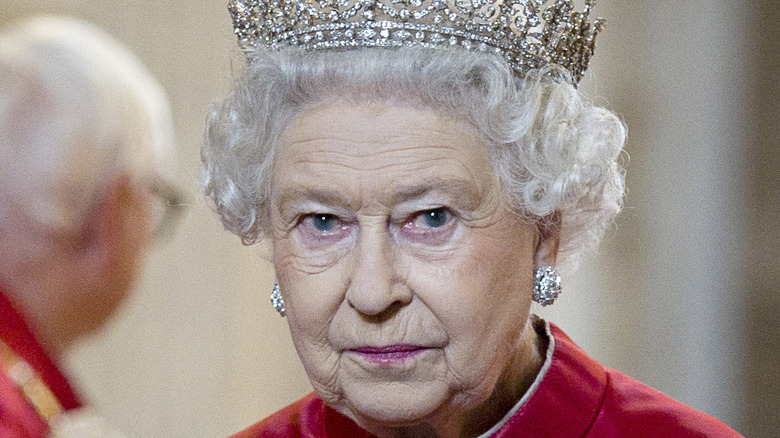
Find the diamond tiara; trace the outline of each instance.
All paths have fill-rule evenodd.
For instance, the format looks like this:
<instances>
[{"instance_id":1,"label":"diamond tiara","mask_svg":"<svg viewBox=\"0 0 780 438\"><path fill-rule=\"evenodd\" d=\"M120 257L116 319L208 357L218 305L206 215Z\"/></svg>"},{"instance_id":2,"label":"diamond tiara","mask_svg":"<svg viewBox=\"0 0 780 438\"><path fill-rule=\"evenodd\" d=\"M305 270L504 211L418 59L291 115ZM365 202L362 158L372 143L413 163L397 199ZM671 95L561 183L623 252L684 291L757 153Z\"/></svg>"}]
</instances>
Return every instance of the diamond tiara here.
<instances>
[{"instance_id":1,"label":"diamond tiara","mask_svg":"<svg viewBox=\"0 0 780 438\"><path fill-rule=\"evenodd\" d=\"M406 46L437 47L461 47L470 51L493 52L503 57L520 76L549 64L559 64L569 71L575 82L579 82L594 52L596 36L604 28L604 19L588 20L595 0L585 0L584 12L575 12L573 0L557 0L545 7L549 0L231 0L228 7L233 19L235 33L243 50L248 52L258 43L274 49L290 46L312 50L363 47L399 47Z\"/></svg>"}]
</instances>

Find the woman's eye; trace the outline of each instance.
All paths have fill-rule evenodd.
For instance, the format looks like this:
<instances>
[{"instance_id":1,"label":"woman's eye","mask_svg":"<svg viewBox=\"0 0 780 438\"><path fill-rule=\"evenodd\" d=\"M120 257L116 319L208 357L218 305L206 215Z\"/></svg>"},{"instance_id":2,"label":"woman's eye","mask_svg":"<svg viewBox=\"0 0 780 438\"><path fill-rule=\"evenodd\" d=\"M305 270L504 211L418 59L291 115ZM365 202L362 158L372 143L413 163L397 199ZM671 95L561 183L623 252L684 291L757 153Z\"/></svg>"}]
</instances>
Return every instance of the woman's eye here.
<instances>
[{"instance_id":1,"label":"woman's eye","mask_svg":"<svg viewBox=\"0 0 780 438\"><path fill-rule=\"evenodd\" d=\"M303 223L320 232L325 233L335 230L339 225L339 219L335 216L331 214L325 214L319 213L317 214L312 214L307 216L303 219Z\"/></svg>"},{"instance_id":2,"label":"woman's eye","mask_svg":"<svg viewBox=\"0 0 780 438\"><path fill-rule=\"evenodd\" d=\"M443 245L451 239L458 228L455 215L446 206L433 209L420 211L411 215L400 229L401 235L413 242L433 246L438 246Z\"/></svg>"},{"instance_id":3,"label":"woman's eye","mask_svg":"<svg viewBox=\"0 0 780 438\"><path fill-rule=\"evenodd\" d=\"M314 214L316 215L309 216L308 220L310 220L312 225L315 229L319 231L324 232L332 231L338 224L338 220L335 216L328 214Z\"/></svg>"},{"instance_id":4,"label":"woman's eye","mask_svg":"<svg viewBox=\"0 0 780 438\"><path fill-rule=\"evenodd\" d=\"M453 223L454 216L450 210L444 207L441 207L433 209L427 210L416 213L410 218L405 227L412 231L420 233L438 231L445 228L449 225Z\"/></svg>"},{"instance_id":5,"label":"woman's eye","mask_svg":"<svg viewBox=\"0 0 780 438\"><path fill-rule=\"evenodd\" d=\"M446 225L450 218L450 213L446 209L442 208L437 208L437 209L425 211L426 212L421 213L421 218L426 226L432 228L438 228Z\"/></svg>"},{"instance_id":6,"label":"woman's eye","mask_svg":"<svg viewBox=\"0 0 780 438\"><path fill-rule=\"evenodd\" d=\"M341 239L349 234L350 225L337 216L332 214L320 213L312 213L302 217L297 227L300 237L307 243L318 242L318 244L328 243L332 243Z\"/></svg>"}]
</instances>

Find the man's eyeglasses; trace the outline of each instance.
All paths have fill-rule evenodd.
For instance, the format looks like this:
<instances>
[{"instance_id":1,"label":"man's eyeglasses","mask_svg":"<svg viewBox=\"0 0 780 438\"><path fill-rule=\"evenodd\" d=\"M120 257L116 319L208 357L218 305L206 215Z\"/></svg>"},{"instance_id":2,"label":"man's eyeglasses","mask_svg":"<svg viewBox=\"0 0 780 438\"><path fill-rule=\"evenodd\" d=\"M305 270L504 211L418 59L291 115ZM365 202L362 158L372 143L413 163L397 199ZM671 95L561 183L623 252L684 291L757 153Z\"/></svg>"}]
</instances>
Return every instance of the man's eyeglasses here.
<instances>
[{"instance_id":1,"label":"man's eyeglasses","mask_svg":"<svg viewBox=\"0 0 780 438\"><path fill-rule=\"evenodd\" d=\"M184 210L184 196L174 185L161 179L156 179L150 186L150 191L155 196L155 201L152 207L152 228L153 232L152 236L157 240L166 240L170 238Z\"/></svg>"}]
</instances>

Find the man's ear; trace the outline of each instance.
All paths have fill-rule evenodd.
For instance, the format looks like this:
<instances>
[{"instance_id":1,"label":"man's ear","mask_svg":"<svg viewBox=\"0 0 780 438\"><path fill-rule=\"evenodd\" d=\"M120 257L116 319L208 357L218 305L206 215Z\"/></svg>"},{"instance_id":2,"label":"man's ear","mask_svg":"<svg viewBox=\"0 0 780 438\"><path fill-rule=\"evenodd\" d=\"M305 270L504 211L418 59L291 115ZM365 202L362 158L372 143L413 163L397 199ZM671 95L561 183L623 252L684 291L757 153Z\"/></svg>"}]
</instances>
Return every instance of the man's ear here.
<instances>
[{"instance_id":1,"label":"man's ear","mask_svg":"<svg viewBox=\"0 0 780 438\"><path fill-rule=\"evenodd\" d=\"M129 291L138 270L149 236L148 196L142 186L136 184L127 176L119 176L110 181L99 201L90 212L79 236L72 241L70 256L72 260L69 285L71 289L68 299L70 303L67 315L71 340L98 329L114 313Z\"/></svg>"},{"instance_id":2,"label":"man's ear","mask_svg":"<svg viewBox=\"0 0 780 438\"><path fill-rule=\"evenodd\" d=\"M84 268L98 276L107 275L111 276L123 273L127 270L126 264L140 242L132 241L141 239L145 242L148 237L148 226L143 197L139 187L133 184L130 177L126 175L120 175L112 180L97 205L88 219L81 238L82 261L84 262Z\"/></svg>"},{"instance_id":3,"label":"man's ear","mask_svg":"<svg viewBox=\"0 0 780 438\"><path fill-rule=\"evenodd\" d=\"M562 224L562 216L559 210L553 213L540 219L537 223L537 232L538 239L536 244L534 262L536 266L556 266L560 240L560 232Z\"/></svg>"}]
</instances>

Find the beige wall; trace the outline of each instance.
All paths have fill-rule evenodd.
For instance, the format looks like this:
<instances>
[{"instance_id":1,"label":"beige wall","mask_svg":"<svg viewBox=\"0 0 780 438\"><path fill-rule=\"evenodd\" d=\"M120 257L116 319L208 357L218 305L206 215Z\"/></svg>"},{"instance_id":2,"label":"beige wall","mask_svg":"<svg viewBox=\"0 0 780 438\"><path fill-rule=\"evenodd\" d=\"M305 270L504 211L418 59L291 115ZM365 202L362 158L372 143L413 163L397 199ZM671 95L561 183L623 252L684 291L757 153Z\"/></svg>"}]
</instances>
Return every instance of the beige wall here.
<instances>
[{"instance_id":1,"label":"beige wall","mask_svg":"<svg viewBox=\"0 0 780 438\"><path fill-rule=\"evenodd\" d=\"M623 214L598 255L585 261L576 276L565 278L565 294L551 311L545 311L598 359L722 419L749 436L778 436L778 393L780 245L777 228L780 209L777 52L777 6L728 1L638 2L603 0L597 9L611 21L600 40L595 63L581 89L619 113L629 126L628 200ZM199 143L206 105L227 90L231 62L239 62L224 1L41 0L0 2L0 24L33 12L67 13L93 20L135 50L163 83L171 96L180 146L179 184L192 194L188 214L173 242L154 248L136 294L109 328L72 354L69 363L88 399L131 437L216 437L237 431L311 390L290 343L284 321L274 314L267 299L273 281L269 266L222 229L200 200L196 187Z\"/></svg>"}]
</instances>

